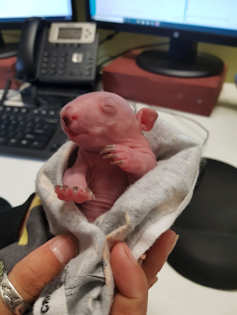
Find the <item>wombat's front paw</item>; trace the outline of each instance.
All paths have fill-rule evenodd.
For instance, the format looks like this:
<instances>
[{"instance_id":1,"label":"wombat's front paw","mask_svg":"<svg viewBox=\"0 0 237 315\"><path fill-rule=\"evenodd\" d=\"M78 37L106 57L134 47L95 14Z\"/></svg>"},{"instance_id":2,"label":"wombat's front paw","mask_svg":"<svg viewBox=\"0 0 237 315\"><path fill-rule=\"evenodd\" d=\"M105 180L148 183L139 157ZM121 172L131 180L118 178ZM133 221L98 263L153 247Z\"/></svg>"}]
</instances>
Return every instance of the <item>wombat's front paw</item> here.
<instances>
[{"instance_id":1,"label":"wombat's front paw","mask_svg":"<svg viewBox=\"0 0 237 315\"><path fill-rule=\"evenodd\" d=\"M74 202L79 204L90 200L95 200L95 197L91 190L88 187L83 189L77 188L79 187L74 187L72 188L65 185L63 186L57 185L55 188L55 192L60 200L67 201L74 201Z\"/></svg>"},{"instance_id":2,"label":"wombat's front paw","mask_svg":"<svg viewBox=\"0 0 237 315\"><path fill-rule=\"evenodd\" d=\"M127 172L131 172L132 171L131 166L132 166L133 154L133 150L127 146L125 145L117 145L113 144L105 147L100 151L100 154L105 154L102 159L110 159L114 160L109 164L113 165L117 165L122 169Z\"/></svg>"},{"instance_id":3,"label":"wombat's front paw","mask_svg":"<svg viewBox=\"0 0 237 315\"><path fill-rule=\"evenodd\" d=\"M125 161L123 159L125 151L121 147L125 147L120 145L120 150L119 149L117 145L111 144L113 145L108 145L101 150L100 153L101 154L105 154L103 157L103 159L113 159L113 162L109 163L113 165L119 164L121 164Z\"/></svg>"}]
</instances>

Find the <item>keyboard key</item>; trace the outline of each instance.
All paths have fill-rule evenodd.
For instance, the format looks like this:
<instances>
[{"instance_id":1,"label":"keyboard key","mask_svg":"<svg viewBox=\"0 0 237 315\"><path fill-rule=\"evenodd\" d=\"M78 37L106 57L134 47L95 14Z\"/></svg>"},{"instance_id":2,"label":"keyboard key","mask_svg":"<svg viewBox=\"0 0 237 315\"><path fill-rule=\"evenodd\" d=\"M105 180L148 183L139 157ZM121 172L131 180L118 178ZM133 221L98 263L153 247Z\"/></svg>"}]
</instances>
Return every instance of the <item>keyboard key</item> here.
<instances>
[{"instance_id":1,"label":"keyboard key","mask_svg":"<svg viewBox=\"0 0 237 315\"><path fill-rule=\"evenodd\" d=\"M1 124L0 127L0 131L3 130L4 130L8 127L7 126L6 124Z\"/></svg>"},{"instance_id":2,"label":"keyboard key","mask_svg":"<svg viewBox=\"0 0 237 315\"><path fill-rule=\"evenodd\" d=\"M22 130L21 132L17 132L14 137L16 140L22 140L24 138L24 134Z\"/></svg>"},{"instance_id":3,"label":"keyboard key","mask_svg":"<svg viewBox=\"0 0 237 315\"><path fill-rule=\"evenodd\" d=\"M49 142L50 139L49 138L47 135L38 135L30 134L26 134L24 137L24 139L32 141L35 140L33 141L45 142Z\"/></svg>"},{"instance_id":4,"label":"keyboard key","mask_svg":"<svg viewBox=\"0 0 237 315\"><path fill-rule=\"evenodd\" d=\"M36 137L32 134L26 134L24 138L28 140L34 140L35 138Z\"/></svg>"},{"instance_id":5,"label":"keyboard key","mask_svg":"<svg viewBox=\"0 0 237 315\"><path fill-rule=\"evenodd\" d=\"M32 143L33 142L25 139L23 139L23 141L22 139L18 145L19 147L24 148L30 148Z\"/></svg>"},{"instance_id":6,"label":"keyboard key","mask_svg":"<svg viewBox=\"0 0 237 315\"><path fill-rule=\"evenodd\" d=\"M46 144L45 142L41 142L35 141L31 144L31 148L33 149L40 150L45 148Z\"/></svg>"},{"instance_id":7,"label":"keyboard key","mask_svg":"<svg viewBox=\"0 0 237 315\"><path fill-rule=\"evenodd\" d=\"M0 146L2 146L6 144L7 143L7 139L2 137L0 137Z\"/></svg>"},{"instance_id":8,"label":"keyboard key","mask_svg":"<svg viewBox=\"0 0 237 315\"><path fill-rule=\"evenodd\" d=\"M11 147L13 147L17 146L18 142L18 140L14 138L12 138L8 141L7 145Z\"/></svg>"},{"instance_id":9,"label":"keyboard key","mask_svg":"<svg viewBox=\"0 0 237 315\"><path fill-rule=\"evenodd\" d=\"M0 128L0 136L1 138L6 136L7 135L7 131L5 130L1 130Z\"/></svg>"},{"instance_id":10,"label":"keyboard key","mask_svg":"<svg viewBox=\"0 0 237 315\"><path fill-rule=\"evenodd\" d=\"M62 144L53 144L50 148L50 150L51 152L55 152L59 149Z\"/></svg>"},{"instance_id":11,"label":"keyboard key","mask_svg":"<svg viewBox=\"0 0 237 315\"><path fill-rule=\"evenodd\" d=\"M36 129L32 132L36 135L43 135L44 134L44 130L42 129L38 129L40 128Z\"/></svg>"}]
</instances>

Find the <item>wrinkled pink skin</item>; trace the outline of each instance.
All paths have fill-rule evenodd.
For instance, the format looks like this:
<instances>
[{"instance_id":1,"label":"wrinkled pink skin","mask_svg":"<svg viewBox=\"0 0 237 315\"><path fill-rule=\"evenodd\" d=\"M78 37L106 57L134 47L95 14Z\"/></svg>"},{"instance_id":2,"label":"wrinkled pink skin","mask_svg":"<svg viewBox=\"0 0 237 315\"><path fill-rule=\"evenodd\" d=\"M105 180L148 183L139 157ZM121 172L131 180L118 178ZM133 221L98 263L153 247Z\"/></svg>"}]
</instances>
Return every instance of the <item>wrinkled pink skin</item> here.
<instances>
[{"instance_id":1,"label":"wrinkled pink skin","mask_svg":"<svg viewBox=\"0 0 237 315\"><path fill-rule=\"evenodd\" d=\"M78 155L76 160L73 166L65 171L63 179L64 186L56 186L55 191L60 199L66 201L73 201L80 205L80 209L91 223L101 214L108 211L121 194L125 191L129 184L133 183L157 165L155 156L152 151L148 142L141 132L151 130L158 116L157 112L151 109L146 108L140 109L136 115L126 101L116 94L105 92L93 92L79 97L68 104L61 111L61 123L64 131L72 141L79 146Z\"/></svg>"}]
</instances>

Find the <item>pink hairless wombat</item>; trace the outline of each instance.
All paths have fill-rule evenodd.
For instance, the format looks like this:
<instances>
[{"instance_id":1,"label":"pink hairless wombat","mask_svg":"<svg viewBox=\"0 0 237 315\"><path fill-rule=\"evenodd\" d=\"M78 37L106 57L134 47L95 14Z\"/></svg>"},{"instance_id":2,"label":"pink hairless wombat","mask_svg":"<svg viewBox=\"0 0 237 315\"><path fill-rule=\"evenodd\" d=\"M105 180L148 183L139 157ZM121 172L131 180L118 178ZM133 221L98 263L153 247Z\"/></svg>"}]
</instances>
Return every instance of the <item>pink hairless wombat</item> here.
<instances>
[{"instance_id":1,"label":"pink hairless wombat","mask_svg":"<svg viewBox=\"0 0 237 315\"><path fill-rule=\"evenodd\" d=\"M80 209L91 223L100 215L109 210L117 199L126 189L131 184L156 167L156 158L150 147L149 143L142 132L151 130L158 116L157 112L148 108L141 108L136 115L126 100L115 94L107 92L94 92L88 94L82 95L66 105L61 111L61 123L64 131L72 141L79 146L77 158L73 166L65 171L63 178L63 186L56 186L55 191L60 199L66 201L73 201L80 205Z\"/></svg>"}]
</instances>

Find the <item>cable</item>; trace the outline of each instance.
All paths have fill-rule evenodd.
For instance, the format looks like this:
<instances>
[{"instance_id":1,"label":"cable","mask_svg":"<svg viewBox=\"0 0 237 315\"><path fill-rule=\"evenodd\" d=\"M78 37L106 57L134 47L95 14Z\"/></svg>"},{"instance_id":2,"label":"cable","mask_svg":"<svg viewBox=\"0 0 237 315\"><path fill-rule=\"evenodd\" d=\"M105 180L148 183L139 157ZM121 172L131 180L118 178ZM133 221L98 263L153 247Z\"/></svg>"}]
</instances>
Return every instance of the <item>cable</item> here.
<instances>
[{"instance_id":1,"label":"cable","mask_svg":"<svg viewBox=\"0 0 237 315\"><path fill-rule=\"evenodd\" d=\"M7 95L11 85L12 81L9 79L7 79L6 82L4 89L4 91L1 98L0 103L0 105L4 105L5 100L7 99Z\"/></svg>"},{"instance_id":2,"label":"cable","mask_svg":"<svg viewBox=\"0 0 237 315\"><path fill-rule=\"evenodd\" d=\"M146 48L152 47L159 46L169 45L169 42L164 42L162 43L148 44L135 47L129 49L119 53L113 56L106 57L108 58L97 65L99 66L97 66L99 73L100 71L102 66L109 61L117 58L134 50Z\"/></svg>"},{"instance_id":3,"label":"cable","mask_svg":"<svg viewBox=\"0 0 237 315\"><path fill-rule=\"evenodd\" d=\"M2 33L1 31L2 35L9 37L20 39L20 35L16 35L7 33L2 31Z\"/></svg>"},{"instance_id":4,"label":"cable","mask_svg":"<svg viewBox=\"0 0 237 315\"><path fill-rule=\"evenodd\" d=\"M162 112L167 113L171 115L179 117L190 121L194 123L198 126L203 130L205 131L206 135L206 136L202 144L203 147L206 143L209 137L209 132L207 128L205 127L200 123L196 121L196 120L189 117L187 117L184 115L173 112L171 112L168 110L162 109L164 108L160 109L159 107L159 111ZM155 108L156 107L150 106L151 107Z\"/></svg>"},{"instance_id":5,"label":"cable","mask_svg":"<svg viewBox=\"0 0 237 315\"><path fill-rule=\"evenodd\" d=\"M114 38L119 32L120 31L116 31L113 33L108 35L107 37L100 41L99 45L101 45L105 43L105 42L110 40Z\"/></svg>"},{"instance_id":6,"label":"cable","mask_svg":"<svg viewBox=\"0 0 237 315\"><path fill-rule=\"evenodd\" d=\"M202 144L203 147L207 141L207 140L209 137L209 131L201 124L195 120L191 118L184 116L184 115L173 112L172 113L169 109L167 110L164 109L156 106L150 105L149 104L149 108L152 108L157 111L162 112L178 117L188 120L194 123L199 127L206 132L206 136ZM139 109L137 107L137 102L135 101L130 101L130 100L128 101L130 105L133 109L136 115Z\"/></svg>"}]
</instances>

